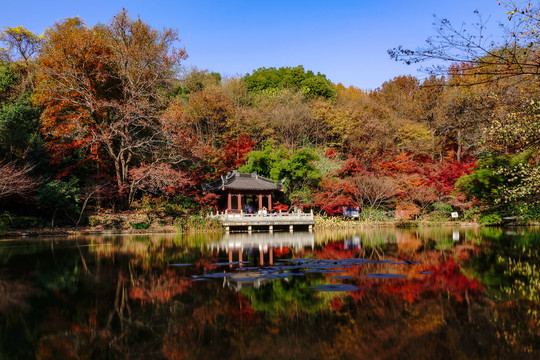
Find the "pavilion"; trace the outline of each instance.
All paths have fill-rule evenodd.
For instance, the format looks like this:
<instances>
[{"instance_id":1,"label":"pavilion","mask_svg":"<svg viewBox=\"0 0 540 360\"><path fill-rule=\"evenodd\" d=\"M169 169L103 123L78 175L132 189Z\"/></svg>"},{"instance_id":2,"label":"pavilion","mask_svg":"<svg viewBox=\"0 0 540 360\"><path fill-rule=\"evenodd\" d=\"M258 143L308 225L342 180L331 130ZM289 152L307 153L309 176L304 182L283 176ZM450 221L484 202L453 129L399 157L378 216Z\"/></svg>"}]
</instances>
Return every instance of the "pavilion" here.
<instances>
[{"instance_id":1,"label":"pavilion","mask_svg":"<svg viewBox=\"0 0 540 360\"><path fill-rule=\"evenodd\" d=\"M283 192L283 187L284 179L278 182L265 178L254 173L241 173L236 170L228 172L226 176L221 176L221 180L206 185L204 190L220 195L220 199L218 203L218 210L230 213L247 213L251 211L256 212L265 208L270 212L272 211L272 194L278 191Z\"/></svg>"}]
</instances>

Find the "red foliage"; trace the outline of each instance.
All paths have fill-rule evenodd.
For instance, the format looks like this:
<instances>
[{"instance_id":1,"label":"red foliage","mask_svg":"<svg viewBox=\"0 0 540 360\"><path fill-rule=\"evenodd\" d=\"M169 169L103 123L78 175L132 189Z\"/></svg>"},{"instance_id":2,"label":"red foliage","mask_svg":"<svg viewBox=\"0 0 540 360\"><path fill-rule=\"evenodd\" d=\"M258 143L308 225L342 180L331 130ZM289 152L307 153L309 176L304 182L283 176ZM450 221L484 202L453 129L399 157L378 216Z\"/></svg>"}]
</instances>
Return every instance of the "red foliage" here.
<instances>
[{"instance_id":1,"label":"red foliage","mask_svg":"<svg viewBox=\"0 0 540 360\"><path fill-rule=\"evenodd\" d=\"M402 202L404 203L400 203L396 206L395 217L398 220L409 220L413 219L419 214L421 210L420 207L413 203L407 202Z\"/></svg>"},{"instance_id":2,"label":"red foliage","mask_svg":"<svg viewBox=\"0 0 540 360\"><path fill-rule=\"evenodd\" d=\"M417 162L413 161L411 156L405 153L401 153L394 157L391 161L387 161L374 164L373 167L377 170L377 174L378 173L390 176L395 176L398 174L409 174L419 172L419 165Z\"/></svg>"},{"instance_id":3,"label":"red foliage","mask_svg":"<svg viewBox=\"0 0 540 360\"><path fill-rule=\"evenodd\" d=\"M276 248L272 251L274 251L274 256L277 258L286 255L290 253L290 249L287 247L285 247L281 249L280 248Z\"/></svg>"},{"instance_id":4,"label":"red foliage","mask_svg":"<svg viewBox=\"0 0 540 360\"><path fill-rule=\"evenodd\" d=\"M236 139L229 137L226 142L222 150L223 154L220 158L221 165L220 172L223 173L232 170L236 169L245 163L246 159L246 155L255 148L255 142L247 135L245 134L240 136Z\"/></svg>"},{"instance_id":5,"label":"red foliage","mask_svg":"<svg viewBox=\"0 0 540 360\"><path fill-rule=\"evenodd\" d=\"M276 212L287 212L289 207L287 205L279 203L273 203L273 208L275 211Z\"/></svg>"},{"instance_id":6,"label":"red foliage","mask_svg":"<svg viewBox=\"0 0 540 360\"><path fill-rule=\"evenodd\" d=\"M422 283L410 281L411 280L397 280L399 281L388 282L379 289L386 293L399 295L403 300L409 303L413 303L420 298L420 295L423 291L423 287Z\"/></svg>"},{"instance_id":7,"label":"red foliage","mask_svg":"<svg viewBox=\"0 0 540 360\"><path fill-rule=\"evenodd\" d=\"M342 308L343 304L343 302L340 297L336 296L331 302L330 304L333 309L336 310L340 310Z\"/></svg>"},{"instance_id":8,"label":"red foliage","mask_svg":"<svg viewBox=\"0 0 540 360\"><path fill-rule=\"evenodd\" d=\"M331 215L341 214L343 206L358 206L354 201L356 189L353 183L347 180L339 179L324 179L322 186L322 192L314 194L315 201L315 205L320 208L328 214Z\"/></svg>"},{"instance_id":9,"label":"red foliage","mask_svg":"<svg viewBox=\"0 0 540 360\"><path fill-rule=\"evenodd\" d=\"M130 289L129 296L131 299L140 300L141 304L148 303L164 303L170 301L174 297L184 292L191 284L191 282L178 276L177 272L172 270L168 270L156 279L149 279L149 280L142 278L135 280L135 285Z\"/></svg>"},{"instance_id":10,"label":"red foliage","mask_svg":"<svg viewBox=\"0 0 540 360\"><path fill-rule=\"evenodd\" d=\"M470 296L479 296L483 294L484 289L480 282L476 279L470 279L461 273L460 267L454 259L450 258L433 268L434 273L425 281L425 287L424 291L434 294L440 293L453 295L458 302L462 302L464 294L466 293Z\"/></svg>"},{"instance_id":11,"label":"red foliage","mask_svg":"<svg viewBox=\"0 0 540 360\"><path fill-rule=\"evenodd\" d=\"M473 171L476 164L476 159L472 157L467 157L461 162L455 161L451 161L433 164L424 167L424 174L428 185L433 185L441 192L446 195L448 195L454 191L455 182L462 176L470 173Z\"/></svg>"},{"instance_id":12,"label":"red foliage","mask_svg":"<svg viewBox=\"0 0 540 360\"><path fill-rule=\"evenodd\" d=\"M349 249L344 249L344 243L330 242L320 250L316 250L317 258L328 259L343 259L356 258L357 252L353 250Z\"/></svg>"},{"instance_id":13,"label":"red foliage","mask_svg":"<svg viewBox=\"0 0 540 360\"><path fill-rule=\"evenodd\" d=\"M325 156L326 156L331 159L335 159L335 157L339 154L337 153L339 152L332 148L325 150Z\"/></svg>"},{"instance_id":14,"label":"red foliage","mask_svg":"<svg viewBox=\"0 0 540 360\"><path fill-rule=\"evenodd\" d=\"M212 193L205 193L201 196L197 196L195 199L202 207L207 208L212 208L217 209L217 203L219 199L219 195Z\"/></svg>"},{"instance_id":15,"label":"red foliage","mask_svg":"<svg viewBox=\"0 0 540 360\"><path fill-rule=\"evenodd\" d=\"M256 313L251 306L251 305L243 295L238 294L238 307L234 306L231 310L231 317L236 320L240 320L243 324L247 322L247 323L251 323L256 320Z\"/></svg>"},{"instance_id":16,"label":"red foliage","mask_svg":"<svg viewBox=\"0 0 540 360\"><path fill-rule=\"evenodd\" d=\"M338 169L337 176L343 178L348 176L352 176L357 174L366 172L367 170L365 166L357 159L353 157L349 157L345 162L339 170Z\"/></svg>"}]
</instances>

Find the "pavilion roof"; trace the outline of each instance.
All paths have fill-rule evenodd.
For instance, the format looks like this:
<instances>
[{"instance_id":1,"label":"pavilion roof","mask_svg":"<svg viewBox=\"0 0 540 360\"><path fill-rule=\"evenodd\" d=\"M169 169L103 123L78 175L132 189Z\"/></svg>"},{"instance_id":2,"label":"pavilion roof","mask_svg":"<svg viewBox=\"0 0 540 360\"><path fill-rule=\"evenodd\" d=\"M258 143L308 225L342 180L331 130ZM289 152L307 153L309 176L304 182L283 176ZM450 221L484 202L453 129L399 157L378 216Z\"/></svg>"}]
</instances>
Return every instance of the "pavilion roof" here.
<instances>
[{"instance_id":1,"label":"pavilion roof","mask_svg":"<svg viewBox=\"0 0 540 360\"><path fill-rule=\"evenodd\" d=\"M205 190L211 192L215 192L228 189L239 190L254 190L267 191L282 190L283 188L284 179L278 182L272 180L258 175L255 173L241 173L236 170L228 172L226 176L222 176L221 179L212 183L206 184Z\"/></svg>"}]
</instances>

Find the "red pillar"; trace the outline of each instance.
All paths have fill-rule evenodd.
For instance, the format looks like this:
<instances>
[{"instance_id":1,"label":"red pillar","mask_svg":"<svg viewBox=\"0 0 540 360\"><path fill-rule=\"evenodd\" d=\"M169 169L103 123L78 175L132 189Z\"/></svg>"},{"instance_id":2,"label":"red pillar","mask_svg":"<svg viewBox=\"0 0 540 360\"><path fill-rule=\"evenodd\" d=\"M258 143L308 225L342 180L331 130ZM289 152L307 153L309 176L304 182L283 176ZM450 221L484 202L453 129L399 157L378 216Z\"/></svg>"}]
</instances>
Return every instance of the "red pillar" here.
<instances>
[{"instance_id":1,"label":"red pillar","mask_svg":"<svg viewBox=\"0 0 540 360\"><path fill-rule=\"evenodd\" d=\"M231 248L230 248L228 253L229 257L229 263L232 263L233 261L233 252ZM230 267L231 268L232 268L232 264L228 266Z\"/></svg>"},{"instance_id":2,"label":"red pillar","mask_svg":"<svg viewBox=\"0 0 540 360\"><path fill-rule=\"evenodd\" d=\"M238 212L240 212L242 208L241 200L242 196L242 195L238 194L237 196L238 202Z\"/></svg>"},{"instance_id":3,"label":"red pillar","mask_svg":"<svg viewBox=\"0 0 540 360\"><path fill-rule=\"evenodd\" d=\"M274 248L270 247L269 254L269 262L270 266L273 266L273 249Z\"/></svg>"},{"instance_id":4,"label":"red pillar","mask_svg":"<svg viewBox=\"0 0 540 360\"><path fill-rule=\"evenodd\" d=\"M260 265L263 266L264 264L264 258L263 251L261 248L260 253Z\"/></svg>"},{"instance_id":5,"label":"red pillar","mask_svg":"<svg viewBox=\"0 0 540 360\"><path fill-rule=\"evenodd\" d=\"M259 210L262 210L263 206L262 202L262 198L263 196L262 195L258 195L259 206Z\"/></svg>"},{"instance_id":6,"label":"red pillar","mask_svg":"<svg viewBox=\"0 0 540 360\"><path fill-rule=\"evenodd\" d=\"M232 209L232 196L229 190L228 192L228 199L227 210L229 213Z\"/></svg>"},{"instance_id":7,"label":"red pillar","mask_svg":"<svg viewBox=\"0 0 540 360\"><path fill-rule=\"evenodd\" d=\"M272 210L272 202L271 195L272 194L268 195L268 211L271 212Z\"/></svg>"},{"instance_id":8,"label":"red pillar","mask_svg":"<svg viewBox=\"0 0 540 360\"><path fill-rule=\"evenodd\" d=\"M238 251L239 263L239 267L242 267L243 266L242 261L242 249L239 249Z\"/></svg>"}]
</instances>

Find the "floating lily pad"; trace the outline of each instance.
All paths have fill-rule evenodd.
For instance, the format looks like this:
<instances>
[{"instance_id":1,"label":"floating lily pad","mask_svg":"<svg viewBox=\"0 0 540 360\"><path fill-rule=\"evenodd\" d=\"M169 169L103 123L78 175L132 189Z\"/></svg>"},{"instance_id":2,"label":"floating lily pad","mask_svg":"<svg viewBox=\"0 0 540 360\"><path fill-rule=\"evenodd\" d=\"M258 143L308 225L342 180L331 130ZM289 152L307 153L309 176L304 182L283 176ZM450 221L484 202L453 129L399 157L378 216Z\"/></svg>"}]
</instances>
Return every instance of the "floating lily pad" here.
<instances>
[{"instance_id":1,"label":"floating lily pad","mask_svg":"<svg viewBox=\"0 0 540 360\"><path fill-rule=\"evenodd\" d=\"M354 291L358 290L358 287L352 285L344 284L326 284L322 285L316 285L311 288L315 291L331 291L335 292L346 291Z\"/></svg>"},{"instance_id":2,"label":"floating lily pad","mask_svg":"<svg viewBox=\"0 0 540 360\"><path fill-rule=\"evenodd\" d=\"M423 274L431 274L434 272L432 271L421 271L418 273Z\"/></svg>"},{"instance_id":3,"label":"floating lily pad","mask_svg":"<svg viewBox=\"0 0 540 360\"><path fill-rule=\"evenodd\" d=\"M390 279L401 278L405 278L406 276L400 274L382 273L371 273L373 274L369 274L365 275L365 277L374 278L386 278Z\"/></svg>"},{"instance_id":4,"label":"floating lily pad","mask_svg":"<svg viewBox=\"0 0 540 360\"><path fill-rule=\"evenodd\" d=\"M411 265L416 264L421 264L421 262L414 261L410 260L404 260L404 262Z\"/></svg>"},{"instance_id":5,"label":"floating lily pad","mask_svg":"<svg viewBox=\"0 0 540 360\"><path fill-rule=\"evenodd\" d=\"M183 264L179 263L177 264L169 264L169 266L180 267L184 267L194 265L190 263L187 263Z\"/></svg>"},{"instance_id":6,"label":"floating lily pad","mask_svg":"<svg viewBox=\"0 0 540 360\"><path fill-rule=\"evenodd\" d=\"M346 275L343 275L339 276L333 276L330 278L335 279L351 279L355 277L347 275Z\"/></svg>"}]
</instances>

